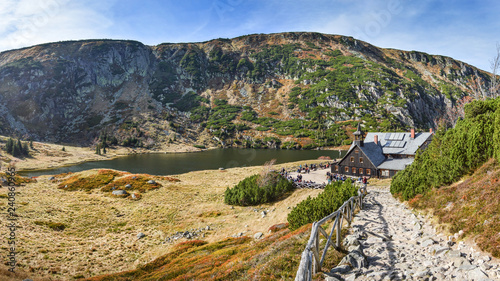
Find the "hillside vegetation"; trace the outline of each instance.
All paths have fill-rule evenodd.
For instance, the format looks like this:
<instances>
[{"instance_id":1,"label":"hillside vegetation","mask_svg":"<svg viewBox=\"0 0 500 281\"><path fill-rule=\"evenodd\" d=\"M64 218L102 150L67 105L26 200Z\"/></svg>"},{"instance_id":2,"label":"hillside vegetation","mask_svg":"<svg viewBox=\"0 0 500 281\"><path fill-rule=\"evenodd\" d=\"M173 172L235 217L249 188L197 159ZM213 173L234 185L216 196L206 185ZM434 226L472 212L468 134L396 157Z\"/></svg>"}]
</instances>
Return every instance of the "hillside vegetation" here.
<instances>
[{"instance_id":1,"label":"hillside vegetation","mask_svg":"<svg viewBox=\"0 0 500 281\"><path fill-rule=\"evenodd\" d=\"M0 53L0 134L59 143L95 145L99 136L105 135L110 145L136 148L157 149L180 143L202 146L232 146L262 148L308 148L345 144L355 119L362 119L368 130L405 130L411 127L426 129L433 126L435 121L467 94L469 82L476 71L483 82L488 85L489 76L484 72L462 62L438 55L379 48L351 37L303 32L247 35L231 39L217 39L201 43L161 44L157 46L147 46L135 41L89 40L51 43Z\"/></svg>"},{"instance_id":2,"label":"hillside vegetation","mask_svg":"<svg viewBox=\"0 0 500 281\"><path fill-rule=\"evenodd\" d=\"M437 133L429 147L422 154L417 156L414 163L394 177L391 186L391 191L394 195L406 200L410 199L409 204L415 208L429 210L445 227L451 234L463 231L466 237L473 238L480 248L491 253L494 257L500 257L500 203L498 196L500 192L500 168L499 164L500 156L500 98L483 101L475 101L465 106L465 118L457 123L455 127L446 131L442 130Z\"/></svg>"},{"instance_id":3,"label":"hillside vegetation","mask_svg":"<svg viewBox=\"0 0 500 281\"><path fill-rule=\"evenodd\" d=\"M391 192L407 200L412 198L419 194L423 194L432 188L450 184L472 172L489 159L493 157L500 159L500 98L483 101L474 101L465 105L465 118L458 121L455 127L446 131L443 129L437 132L428 148L421 154L416 156L414 163L394 177L391 186Z\"/></svg>"}]
</instances>

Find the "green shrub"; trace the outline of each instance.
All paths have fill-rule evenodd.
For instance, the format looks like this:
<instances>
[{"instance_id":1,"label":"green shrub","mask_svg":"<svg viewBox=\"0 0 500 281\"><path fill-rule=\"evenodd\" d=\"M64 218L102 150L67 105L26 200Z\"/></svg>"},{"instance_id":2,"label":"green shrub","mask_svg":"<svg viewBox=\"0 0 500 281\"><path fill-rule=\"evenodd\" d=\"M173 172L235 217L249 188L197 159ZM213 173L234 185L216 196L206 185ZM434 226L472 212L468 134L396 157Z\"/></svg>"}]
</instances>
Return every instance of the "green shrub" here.
<instances>
[{"instance_id":1,"label":"green shrub","mask_svg":"<svg viewBox=\"0 0 500 281\"><path fill-rule=\"evenodd\" d=\"M278 173L269 173L266 180L262 181L261 176L259 175L254 175L246 178L238 183L235 187L226 189L225 194L225 200L224 198L225 204L246 206L249 205L256 205L275 201L281 197L286 193L293 190L293 184Z\"/></svg>"},{"instance_id":2,"label":"green shrub","mask_svg":"<svg viewBox=\"0 0 500 281\"><path fill-rule=\"evenodd\" d=\"M310 196L305 200L299 203L288 215L287 219L291 230L296 229L303 225L317 221L336 211L347 200L351 197L357 195L357 188L349 179L344 182L334 182L326 186L324 191L315 198L313 200Z\"/></svg>"},{"instance_id":3,"label":"green shrub","mask_svg":"<svg viewBox=\"0 0 500 281\"><path fill-rule=\"evenodd\" d=\"M421 154L417 154L414 163L399 173L393 178L391 186L391 193L401 196L405 201L419 194L424 194L430 189L453 183L463 176L473 171L492 157L499 155L500 147L498 143L500 131L500 97L494 100L475 101L465 107L465 119L459 120L454 128L445 132L443 128L437 132L428 148Z\"/></svg>"}]
</instances>

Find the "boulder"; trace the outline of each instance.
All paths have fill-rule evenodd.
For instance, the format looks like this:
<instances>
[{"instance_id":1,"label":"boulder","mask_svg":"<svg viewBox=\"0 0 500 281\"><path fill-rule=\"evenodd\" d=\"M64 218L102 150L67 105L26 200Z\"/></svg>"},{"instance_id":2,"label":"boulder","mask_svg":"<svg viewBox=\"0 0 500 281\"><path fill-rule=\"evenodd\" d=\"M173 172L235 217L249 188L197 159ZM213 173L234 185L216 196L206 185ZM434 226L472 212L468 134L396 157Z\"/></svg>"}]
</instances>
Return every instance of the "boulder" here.
<instances>
[{"instance_id":1,"label":"boulder","mask_svg":"<svg viewBox=\"0 0 500 281\"><path fill-rule=\"evenodd\" d=\"M254 234L254 239L258 239L262 238L263 234L262 232L259 232Z\"/></svg>"},{"instance_id":2,"label":"boulder","mask_svg":"<svg viewBox=\"0 0 500 281\"><path fill-rule=\"evenodd\" d=\"M151 184L155 184L156 182L154 180L150 180L146 183Z\"/></svg>"},{"instance_id":3,"label":"boulder","mask_svg":"<svg viewBox=\"0 0 500 281\"><path fill-rule=\"evenodd\" d=\"M144 233L141 232L137 234L137 239L140 239L146 236Z\"/></svg>"},{"instance_id":4,"label":"boulder","mask_svg":"<svg viewBox=\"0 0 500 281\"><path fill-rule=\"evenodd\" d=\"M132 186L131 184L127 184L126 186L125 184L125 188L129 189L133 187Z\"/></svg>"},{"instance_id":5,"label":"boulder","mask_svg":"<svg viewBox=\"0 0 500 281\"><path fill-rule=\"evenodd\" d=\"M353 268L360 269L368 266L368 262L363 254L357 251L352 251L354 252L351 252L341 260L340 265L349 265L353 267Z\"/></svg>"},{"instance_id":6,"label":"boulder","mask_svg":"<svg viewBox=\"0 0 500 281\"><path fill-rule=\"evenodd\" d=\"M129 195L127 194L129 193L124 190L115 190L111 193L114 195Z\"/></svg>"},{"instance_id":7,"label":"boulder","mask_svg":"<svg viewBox=\"0 0 500 281\"><path fill-rule=\"evenodd\" d=\"M341 265L334 268L329 272L332 274L343 274L349 272L351 270L351 266L346 264L342 265Z\"/></svg>"}]
</instances>

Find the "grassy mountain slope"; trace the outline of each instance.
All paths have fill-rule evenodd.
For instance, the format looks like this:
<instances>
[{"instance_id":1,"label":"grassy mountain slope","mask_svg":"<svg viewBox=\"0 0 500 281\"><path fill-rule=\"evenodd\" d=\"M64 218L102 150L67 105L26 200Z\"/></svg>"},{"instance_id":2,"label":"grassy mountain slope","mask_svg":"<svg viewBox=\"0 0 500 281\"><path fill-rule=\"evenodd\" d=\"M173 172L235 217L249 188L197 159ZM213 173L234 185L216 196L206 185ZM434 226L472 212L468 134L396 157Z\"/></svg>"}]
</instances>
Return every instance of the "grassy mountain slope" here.
<instances>
[{"instance_id":1,"label":"grassy mountain slope","mask_svg":"<svg viewBox=\"0 0 500 281\"><path fill-rule=\"evenodd\" d=\"M350 37L312 33L292 33L260 34L198 43L166 44L147 46L135 41L91 40L52 43L0 53L0 134L29 137L38 140L87 144L103 132L114 135L120 144L153 148L170 141L189 143L266 147L298 148L342 144L351 128L349 120L362 119L369 130L397 130L412 127L427 128L468 91L467 83L476 68L447 57L421 53L379 48ZM482 80L489 77L479 70Z\"/></svg>"},{"instance_id":2,"label":"grassy mountain slope","mask_svg":"<svg viewBox=\"0 0 500 281\"><path fill-rule=\"evenodd\" d=\"M500 258L500 209L500 201L498 197L500 193L500 167L495 159L491 159L484 164L471 175L466 177L461 181L451 185L433 189L423 195L419 194L414 198L409 201L410 206L419 209L427 210L432 214L437 217L439 223L443 225L445 230L451 234L457 233L461 230L463 231L466 239L474 239L475 242L481 249L490 253L495 257Z\"/></svg>"}]
</instances>

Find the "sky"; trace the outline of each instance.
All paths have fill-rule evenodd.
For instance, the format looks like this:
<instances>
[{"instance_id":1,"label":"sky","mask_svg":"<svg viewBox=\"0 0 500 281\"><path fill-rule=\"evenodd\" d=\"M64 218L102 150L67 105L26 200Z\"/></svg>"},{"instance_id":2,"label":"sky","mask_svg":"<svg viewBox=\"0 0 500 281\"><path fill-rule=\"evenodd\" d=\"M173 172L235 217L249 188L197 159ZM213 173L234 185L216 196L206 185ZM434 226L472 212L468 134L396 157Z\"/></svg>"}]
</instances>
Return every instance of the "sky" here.
<instances>
[{"instance_id":1,"label":"sky","mask_svg":"<svg viewBox=\"0 0 500 281\"><path fill-rule=\"evenodd\" d=\"M232 38L248 34L305 31L351 36L379 47L421 51L431 54L448 56L465 62L487 71L491 71L490 62L496 53L496 45L500 43L500 1L494 0L302 0L140 0L0 0L0 51L15 49L50 42L85 39L121 39L136 40L148 45L178 42L200 42L218 38Z\"/></svg>"}]
</instances>

